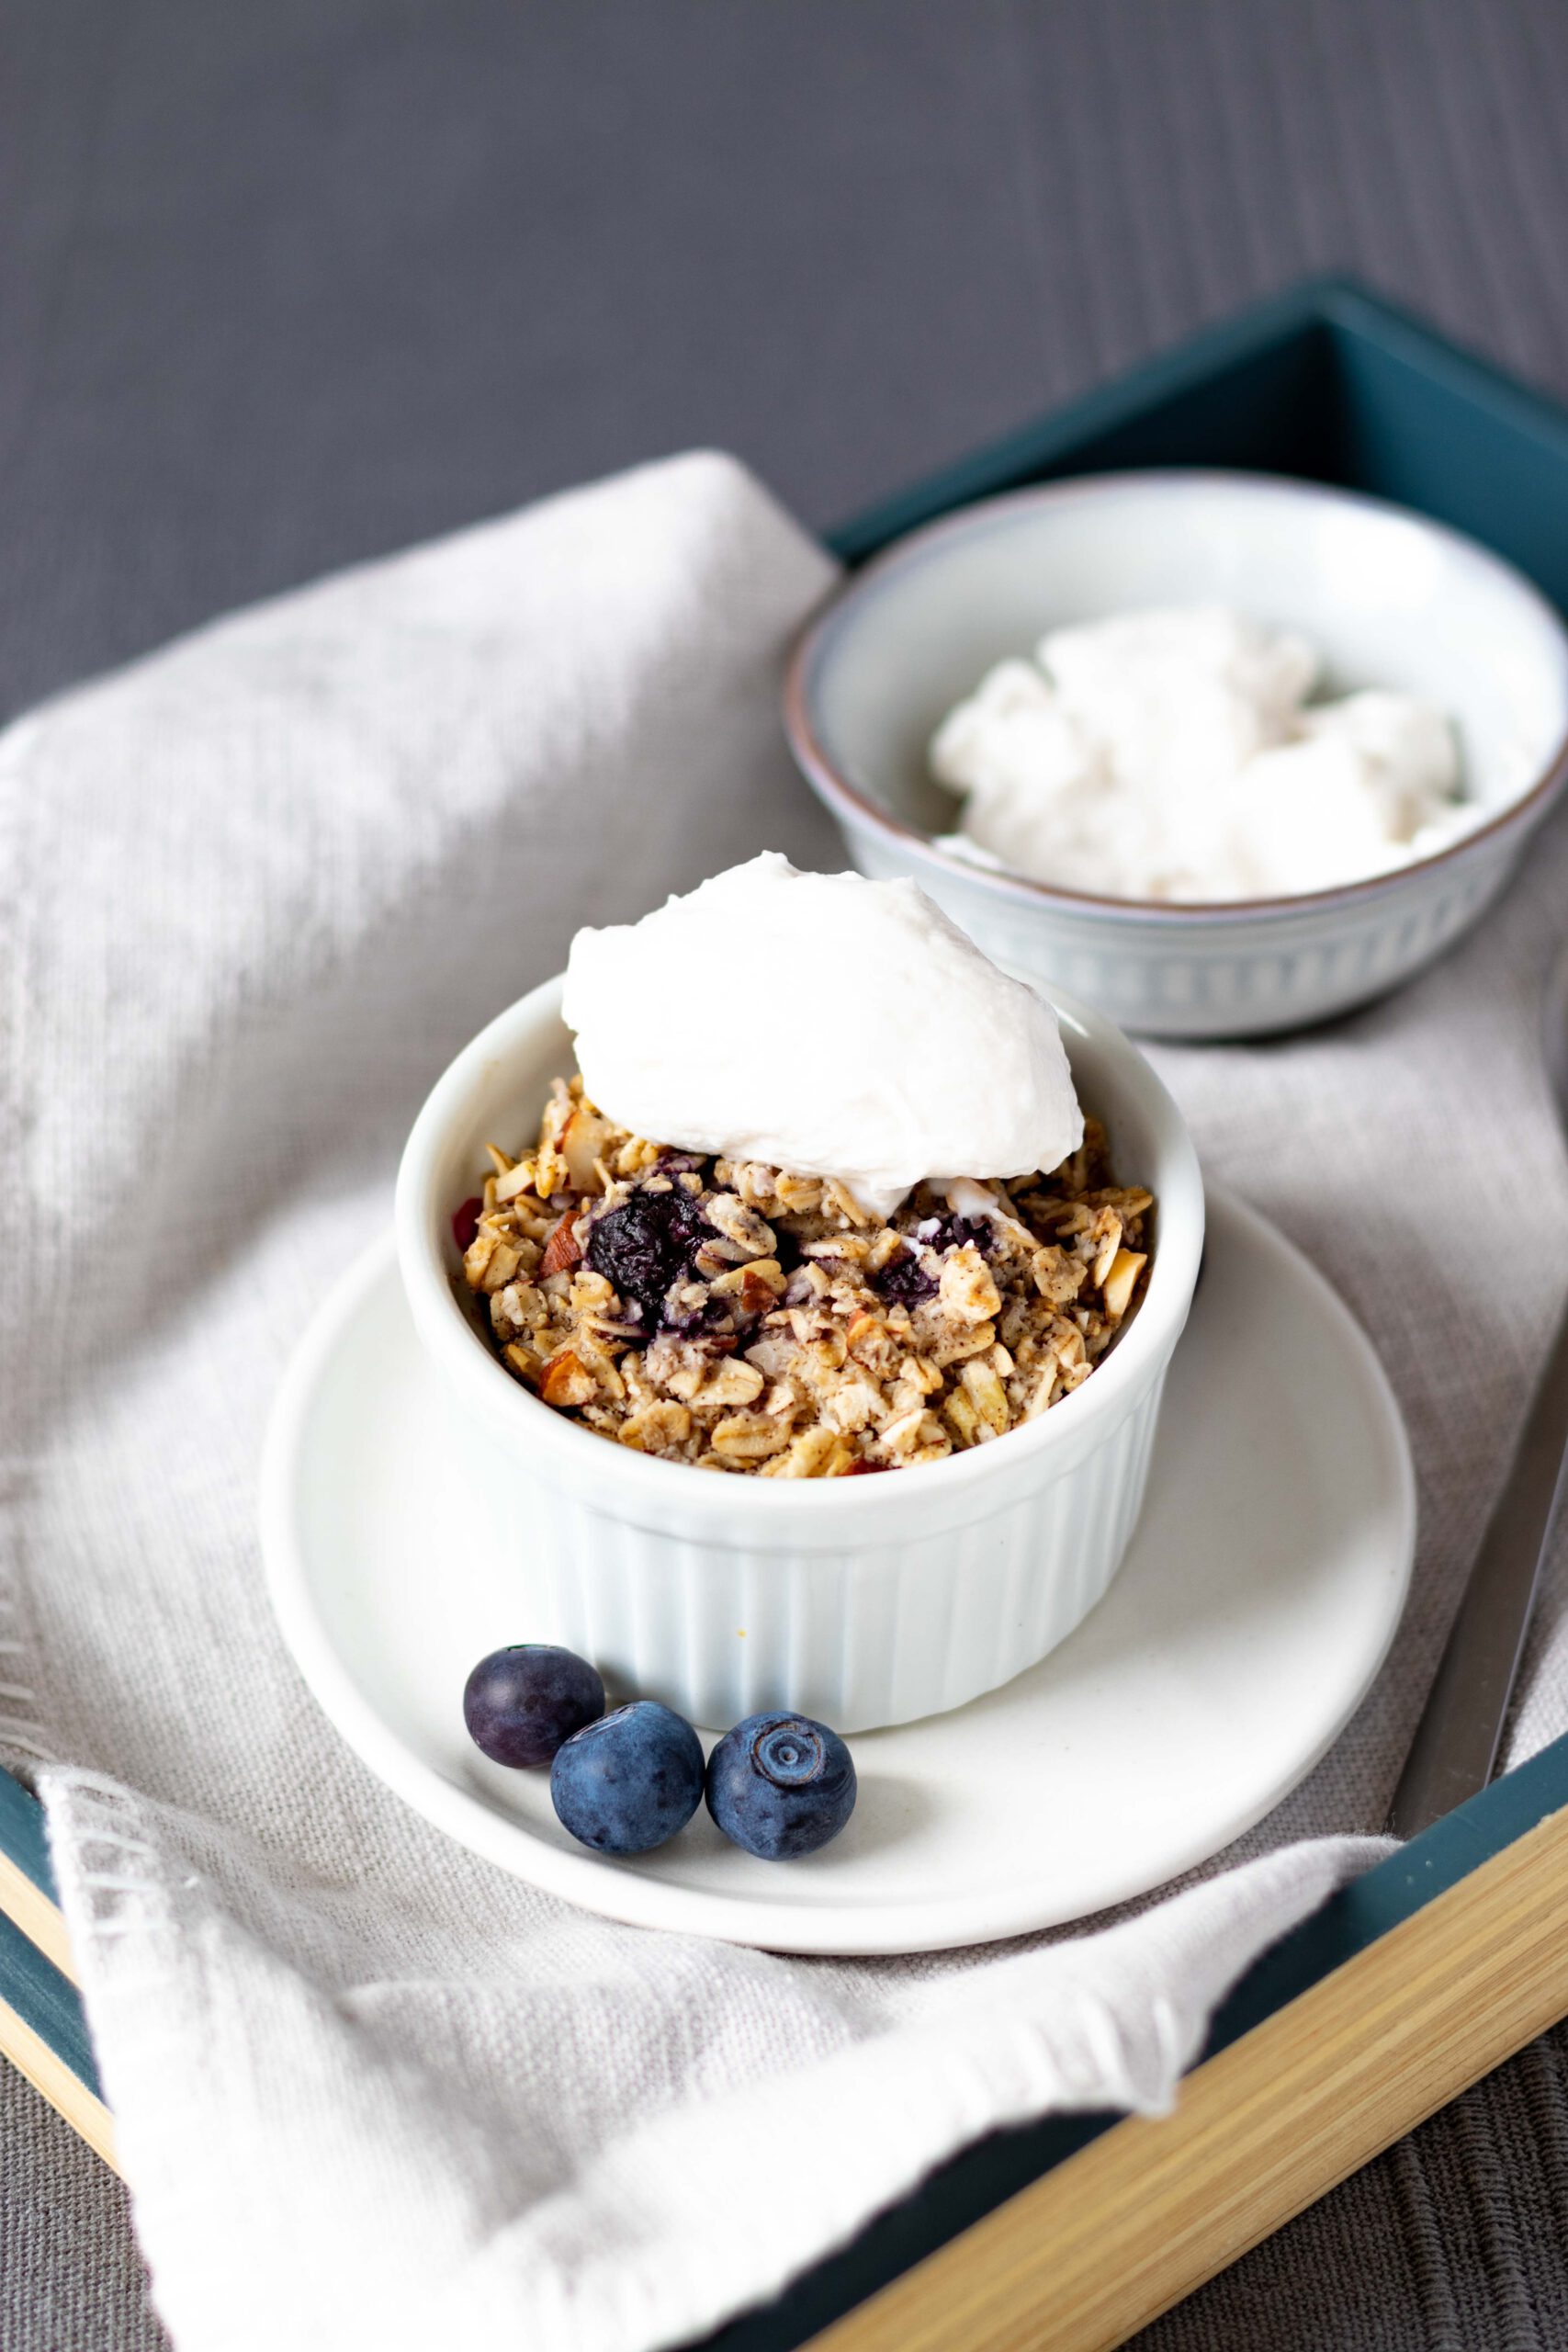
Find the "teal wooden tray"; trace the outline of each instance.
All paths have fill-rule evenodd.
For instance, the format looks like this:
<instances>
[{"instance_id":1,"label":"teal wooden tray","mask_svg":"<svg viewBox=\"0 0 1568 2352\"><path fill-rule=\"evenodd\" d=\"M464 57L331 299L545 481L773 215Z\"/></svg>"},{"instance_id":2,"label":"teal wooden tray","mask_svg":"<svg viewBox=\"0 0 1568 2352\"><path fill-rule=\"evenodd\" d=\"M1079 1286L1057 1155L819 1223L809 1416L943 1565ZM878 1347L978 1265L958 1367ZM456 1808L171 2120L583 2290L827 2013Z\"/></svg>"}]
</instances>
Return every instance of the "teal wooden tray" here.
<instances>
[{"instance_id":1,"label":"teal wooden tray","mask_svg":"<svg viewBox=\"0 0 1568 2352\"><path fill-rule=\"evenodd\" d=\"M773 2301L707 2338L706 2352L787 2352L814 2340L827 2352L972 2352L1039 2344L1076 2352L1116 2344L1568 2010L1568 1738L1502 1780L1340 1894L1249 1970L1222 2007L1174 2116L1155 2123L1103 2115L1059 2117L982 2141ZM1163 465L1212 464L1307 476L1396 500L1465 530L1507 556L1568 608L1568 413L1359 287L1325 278L1295 287L873 508L830 535L833 550L852 565L906 530L973 500L1055 476ZM0 2045L112 2162L112 2138L63 1940L36 1801L0 1774Z\"/></svg>"}]
</instances>

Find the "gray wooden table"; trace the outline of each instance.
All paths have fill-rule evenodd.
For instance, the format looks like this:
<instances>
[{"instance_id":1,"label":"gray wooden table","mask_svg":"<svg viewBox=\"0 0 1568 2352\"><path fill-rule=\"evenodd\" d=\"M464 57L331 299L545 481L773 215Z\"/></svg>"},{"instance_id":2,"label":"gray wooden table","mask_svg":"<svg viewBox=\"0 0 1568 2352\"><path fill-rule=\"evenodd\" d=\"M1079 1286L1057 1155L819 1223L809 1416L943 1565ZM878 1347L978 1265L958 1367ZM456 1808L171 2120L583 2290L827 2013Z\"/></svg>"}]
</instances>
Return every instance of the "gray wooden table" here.
<instances>
[{"instance_id":1,"label":"gray wooden table","mask_svg":"<svg viewBox=\"0 0 1568 2352\"><path fill-rule=\"evenodd\" d=\"M824 522L1304 269L1349 266L1540 381L1568 392L1568 9L1535 0L1055 0L1037 6L840 0L742 6L719 0L269 0L259 8L177 0L0 0L0 707L8 711L231 605L625 463L700 441L736 448L809 521ZM1568 2041L1550 2037L1148 2332L1145 2352L1374 2346L1381 2352L1546 2352L1568 2339ZM17 2080L0 2079L0 2340L9 2352L159 2346L120 2191Z\"/></svg>"}]
</instances>

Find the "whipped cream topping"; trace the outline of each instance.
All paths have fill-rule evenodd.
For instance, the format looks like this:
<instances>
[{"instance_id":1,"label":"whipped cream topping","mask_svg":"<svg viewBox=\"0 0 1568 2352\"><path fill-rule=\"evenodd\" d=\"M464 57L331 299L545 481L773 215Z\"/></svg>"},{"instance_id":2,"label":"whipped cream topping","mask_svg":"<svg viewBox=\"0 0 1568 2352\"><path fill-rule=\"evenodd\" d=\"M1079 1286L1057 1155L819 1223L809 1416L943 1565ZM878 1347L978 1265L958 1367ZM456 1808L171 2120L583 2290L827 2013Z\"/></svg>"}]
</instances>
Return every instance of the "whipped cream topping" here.
<instances>
[{"instance_id":1,"label":"whipped cream topping","mask_svg":"<svg viewBox=\"0 0 1568 2352\"><path fill-rule=\"evenodd\" d=\"M563 1005L588 1094L615 1121L661 1144L840 1181L868 1212L886 1216L922 1179L1006 1178L1059 1166L1081 1143L1083 1121L1054 1012L1031 989L1001 973L912 881L798 872L783 855L769 852L717 876L631 925L579 931L570 948Z\"/></svg>"},{"instance_id":2,"label":"whipped cream topping","mask_svg":"<svg viewBox=\"0 0 1568 2352\"><path fill-rule=\"evenodd\" d=\"M1050 633L1032 661L1004 661L945 718L930 746L932 775L965 797L958 833L942 837L942 846L1063 888L1121 898L1196 901L1279 897L1336 886L1393 869L1458 836L1481 812L1457 799L1460 779L1454 735L1441 713L1406 695L1376 689L1308 707L1322 664L1302 637L1268 629L1222 606L1140 611Z\"/></svg>"}]
</instances>

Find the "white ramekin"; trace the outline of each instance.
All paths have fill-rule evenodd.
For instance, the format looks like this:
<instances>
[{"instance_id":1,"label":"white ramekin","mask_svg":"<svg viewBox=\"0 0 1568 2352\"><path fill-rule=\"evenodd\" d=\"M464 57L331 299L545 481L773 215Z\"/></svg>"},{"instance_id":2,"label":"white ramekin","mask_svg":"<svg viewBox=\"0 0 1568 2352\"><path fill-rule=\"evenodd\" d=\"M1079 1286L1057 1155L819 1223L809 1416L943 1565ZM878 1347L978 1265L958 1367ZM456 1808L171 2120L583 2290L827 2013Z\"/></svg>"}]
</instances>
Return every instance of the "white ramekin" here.
<instances>
[{"instance_id":1,"label":"white ramekin","mask_svg":"<svg viewBox=\"0 0 1568 2352\"><path fill-rule=\"evenodd\" d=\"M851 1732L942 1713L1010 1679L1064 1639L1105 1593L1140 1511L1164 1375L1188 1315L1203 1241L1203 1200L1196 1155L1177 1107L1145 1060L1105 1018L1053 993L1082 1100L1106 1124L1117 1173L1156 1193L1156 1237L1145 1295L1122 1338L1084 1385L1035 1422L972 1452L876 1478L792 1483L710 1474L618 1447L538 1401L501 1367L462 1282L450 1217L478 1185L489 1139L514 1150L535 1133L551 1078L575 1067L556 979L506 1010L460 1054L435 1086L412 1128L400 1170L395 1216L400 1270L417 1331L443 1376L515 1473L516 1639L558 1639L593 1659L615 1689L660 1698L705 1726L724 1727L763 1707L794 1707Z\"/></svg>"},{"instance_id":2,"label":"white ramekin","mask_svg":"<svg viewBox=\"0 0 1568 2352\"><path fill-rule=\"evenodd\" d=\"M910 874L995 959L1046 989L1065 985L1132 1029L1168 1036L1224 1037L1280 1032L1330 1016L1389 990L1454 943L1498 895L1568 778L1568 634L1545 599L1514 569L1471 540L1404 509L1321 485L1270 477L1173 469L1065 481L980 503L908 536L856 573L801 637L785 685L785 724L798 764L839 821L854 864L872 876ZM1453 718L1481 822L1450 846L1386 876L1291 898L1203 906L1144 903L1060 889L953 856L931 838L953 827L958 803L929 778L926 749L938 719L1003 655L1027 653L1048 628L1140 605L1223 601L1267 623L1299 629L1325 652L1330 692L1379 684L1421 695Z\"/></svg>"}]
</instances>

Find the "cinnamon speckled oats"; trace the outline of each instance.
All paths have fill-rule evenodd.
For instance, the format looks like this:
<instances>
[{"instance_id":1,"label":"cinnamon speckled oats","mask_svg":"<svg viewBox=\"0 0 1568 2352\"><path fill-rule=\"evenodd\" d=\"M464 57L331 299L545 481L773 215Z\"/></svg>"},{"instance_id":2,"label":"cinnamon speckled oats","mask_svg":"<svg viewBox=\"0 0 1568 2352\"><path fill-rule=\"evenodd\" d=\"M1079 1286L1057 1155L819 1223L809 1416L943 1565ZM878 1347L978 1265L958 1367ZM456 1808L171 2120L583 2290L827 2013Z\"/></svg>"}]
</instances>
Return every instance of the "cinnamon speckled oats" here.
<instances>
[{"instance_id":1,"label":"cinnamon speckled oats","mask_svg":"<svg viewBox=\"0 0 1568 2352\"><path fill-rule=\"evenodd\" d=\"M840 1182L665 1148L616 1126L595 1108L576 1079L556 1080L536 1145L515 1162L493 1145L482 1197L469 1204L463 1275L486 1299L494 1342L510 1371L547 1403L619 1444L715 1471L796 1478L901 1468L988 1442L1040 1414L1086 1379L1135 1307L1146 1274L1150 1193L1111 1181L1102 1128L1089 1119L1081 1149L1055 1170L1009 1182L919 1186L886 1223L867 1214Z\"/></svg>"}]
</instances>

